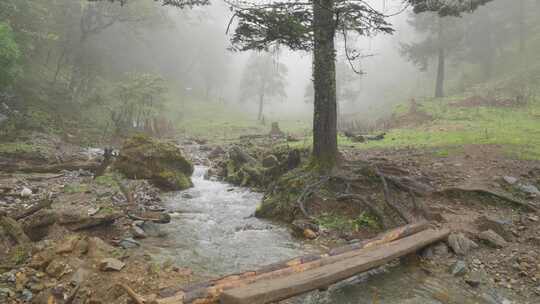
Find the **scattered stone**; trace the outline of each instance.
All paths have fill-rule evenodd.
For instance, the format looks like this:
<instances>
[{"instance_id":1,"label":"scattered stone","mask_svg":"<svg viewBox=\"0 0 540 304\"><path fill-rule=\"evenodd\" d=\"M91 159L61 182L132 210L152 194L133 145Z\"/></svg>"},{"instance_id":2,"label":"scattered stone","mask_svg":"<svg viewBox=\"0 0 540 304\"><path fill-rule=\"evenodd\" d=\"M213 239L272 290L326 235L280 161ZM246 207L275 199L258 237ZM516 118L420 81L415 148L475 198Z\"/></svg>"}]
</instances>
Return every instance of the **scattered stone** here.
<instances>
[{"instance_id":1,"label":"scattered stone","mask_svg":"<svg viewBox=\"0 0 540 304\"><path fill-rule=\"evenodd\" d=\"M458 260L452 265L450 269L450 273L455 276L461 276L465 275L468 271L468 269L467 265L464 261L460 260Z\"/></svg>"},{"instance_id":2,"label":"scattered stone","mask_svg":"<svg viewBox=\"0 0 540 304\"><path fill-rule=\"evenodd\" d=\"M465 282L472 287L475 288L479 286L484 282L485 274L480 271L473 271L466 277Z\"/></svg>"},{"instance_id":3,"label":"scattered stone","mask_svg":"<svg viewBox=\"0 0 540 304\"><path fill-rule=\"evenodd\" d=\"M452 249L456 254L465 256L466 255L473 249L479 248L478 247L478 245L473 241L468 238L462 233L452 233L448 238L448 242L450 246Z\"/></svg>"},{"instance_id":4,"label":"scattered stone","mask_svg":"<svg viewBox=\"0 0 540 304\"><path fill-rule=\"evenodd\" d=\"M67 267L67 265L60 260L60 257L59 259L55 259L50 262L45 271L48 275L57 279L58 279L64 275L66 271Z\"/></svg>"},{"instance_id":5,"label":"scattered stone","mask_svg":"<svg viewBox=\"0 0 540 304\"><path fill-rule=\"evenodd\" d=\"M504 175L503 180L510 185L513 185L517 183L518 179L514 177L510 176L505 176Z\"/></svg>"},{"instance_id":6,"label":"scattered stone","mask_svg":"<svg viewBox=\"0 0 540 304\"><path fill-rule=\"evenodd\" d=\"M153 222L147 221L146 220L141 227L145 234L149 237L163 237L167 236L167 233L163 231L162 230L159 226L159 225Z\"/></svg>"},{"instance_id":7,"label":"scattered stone","mask_svg":"<svg viewBox=\"0 0 540 304\"><path fill-rule=\"evenodd\" d=\"M525 193L532 195L540 195L540 190L536 187L532 185L528 184L520 184L519 186L518 184L518 189Z\"/></svg>"},{"instance_id":8,"label":"scattered stone","mask_svg":"<svg viewBox=\"0 0 540 304\"><path fill-rule=\"evenodd\" d=\"M475 221L480 231L492 230L501 236L507 241L510 242L513 240L512 227L512 220L507 220L499 219L488 216L481 216Z\"/></svg>"},{"instance_id":9,"label":"scattered stone","mask_svg":"<svg viewBox=\"0 0 540 304\"><path fill-rule=\"evenodd\" d=\"M101 260L99 267L102 271L119 271L125 267L125 263L113 258L108 258Z\"/></svg>"},{"instance_id":10,"label":"scattered stone","mask_svg":"<svg viewBox=\"0 0 540 304\"><path fill-rule=\"evenodd\" d=\"M495 248L502 248L507 246L509 244L502 237L492 230L488 230L479 234L479 239L483 240L484 241L490 246L491 246Z\"/></svg>"},{"instance_id":11,"label":"scattered stone","mask_svg":"<svg viewBox=\"0 0 540 304\"><path fill-rule=\"evenodd\" d=\"M2 301L6 301L6 304L9 298L14 298L15 296L15 292L12 290L8 288L6 288L0 287L0 300Z\"/></svg>"},{"instance_id":12,"label":"scattered stone","mask_svg":"<svg viewBox=\"0 0 540 304\"><path fill-rule=\"evenodd\" d=\"M93 216L97 214L100 210L100 208L90 208L88 211L88 216Z\"/></svg>"},{"instance_id":13,"label":"scattered stone","mask_svg":"<svg viewBox=\"0 0 540 304\"><path fill-rule=\"evenodd\" d=\"M303 236L306 237L304 232L307 230L310 230L315 233L319 231L319 227L314 223L308 220L300 219L293 221L291 224L292 229L294 234L299 237Z\"/></svg>"},{"instance_id":14,"label":"scattered stone","mask_svg":"<svg viewBox=\"0 0 540 304\"><path fill-rule=\"evenodd\" d=\"M20 193L20 197L25 198L27 198L31 196L32 194L32 190L26 187L23 187L23 188Z\"/></svg>"},{"instance_id":15,"label":"scattered stone","mask_svg":"<svg viewBox=\"0 0 540 304\"><path fill-rule=\"evenodd\" d=\"M70 237L65 241L58 246L55 251L57 254L61 254L70 253L75 249L76 244L78 240L78 237L74 236L73 236L71 237Z\"/></svg>"},{"instance_id":16,"label":"scattered stone","mask_svg":"<svg viewBox=\"0 0 540 304\"><path fill-rule=\"evenodd\" d=\"M267 168L271 168L277 166L279 163L279 161L275 155L270 155L266 157L265 157L262 162L263 167Z\"/></svg>"},{"instance_id":17,"label":"scattered stone","mask_svg":"<svg viewBox=\"0 0 540 304\"><path fill-rule=\"evenodd\" d=\"M304 237L308 239L312 240L317 238L317 234L312 230L310 229L305 229L303 232Z\"/></svg>"},{"instance_id":18,"label":"scattered stone","mask_svg":"<svg viewBox=\"0 0 540 304\"><path fill-rule=\"evenodd\" d=\"M119 246L125 249L127 249L136 248L140 246L140 243L131 238L127 238L122 240L118 243L119 245Z\"/></svg>"},{"instance_id":19,"label":"scattered stone","mask_svg":"<svg viewBox=\"0 0 540 304\"><path fill-rule=\"evenodd\" d=\"M29 302L33 299L33 293L28 289L24 289L21 294L21 297L24 301Z\"/></svg>"},{"instance_id":20,"label":"scattered stone","mask_svg":"<svg viewBox=\"0 0 540 304\"><path fill-rule=\"evenodd\" d=\"M87 278L89 274L89 271L85 270L87 269L79 268L73 275L71 279L71 282L77 284L75 285L83 283Z\"/></svg>"},{"instance_id":21,"label":"scattered stone","mask_svg":"<svg viewBox=\"0 0 540 304\"><path fill-rule=\"evenodd\" d=\"M441 242L433 246L433 253L437 256L444 256L448 255L449 251L448 246L443 242Z\"/></svg>"},{"instance_id":22,"label":"scattered stone","mask_svg":"<svg viewBox=\"0 0 540 304\"><path fill-rule=\"evenodd\" d=\"M183 193L182 193L181 197L185 199L191 199L195 197L191 194L186 192L185 192Z\"/></svg>"}]
</instances>

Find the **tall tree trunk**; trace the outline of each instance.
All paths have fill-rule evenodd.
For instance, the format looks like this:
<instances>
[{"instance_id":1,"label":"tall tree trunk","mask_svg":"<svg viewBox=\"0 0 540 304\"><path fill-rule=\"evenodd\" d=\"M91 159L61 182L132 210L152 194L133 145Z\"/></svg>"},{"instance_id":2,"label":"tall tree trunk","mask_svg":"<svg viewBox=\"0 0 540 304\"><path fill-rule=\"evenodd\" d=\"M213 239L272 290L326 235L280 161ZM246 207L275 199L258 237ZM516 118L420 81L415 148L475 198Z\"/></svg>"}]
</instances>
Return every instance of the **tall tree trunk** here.
<instances>
[{"instance_id":1,"label":"tall tree trunk","mask_svg":"<svg viewBox=\"0 0 540 304\"><path fill-rule=\"evenodd\" d=\"M334 8L335 5L334 0L313 0L313 8L314 14L313 18L314 40L313 65L314 103L313 134L313 158L316 164L323 170L329 170L336 164L338 152L337 145L337 116L336 101L335 52L334 41L335 31Z\"/></svg>"},{"instance_id":2,"label":"tall tree trunk","mask_svg":"<svg viewBox=\"0 0 540 304\"><path fill-rule=\"evenodd\" d=\"M435 98L439 98L444 96L444 89L445 67L445 52L443 42L443 30L442 17L439 17L438 22L439 20L439 30L438 37L439 41L438 60L435 93Z\"/></svg>"},{"instance_id":3,"label":"tall tree trunk","mask_svg":"<svg viewBox=\"0 0 540 304\"><path fill-rule=\"evenodd\" d=\"M525 0L519 0L519 13L518 17L519 27L519 48L520 54L523 54L525 50L526 46L526 40L525 35L526 37L525 14Z\"/></svg>"},{"instance_id":4,"label":"tall tree trunk","mask_svg":"<svg viewBox=\"0 0 540 304\"><path fill-rule=\"evenodd\" d=\"M264 99L264 93L261 93L259 96L259 100L258 117L258 121L262 122L263 121L263 117Z\"/></svg>"},{"instance_id":5,"label":"tall tree trunk","mask_svg":"<svg viewBox=\"0 0 540 304\"><path fill-rule=\"evenodd\" d=\"M445 61L445 54L444 50L441 46L439 49L438 59L437 76L436 80L435 97L437 98L444 97L444 93Z\"/></svg>"}]
</instances>

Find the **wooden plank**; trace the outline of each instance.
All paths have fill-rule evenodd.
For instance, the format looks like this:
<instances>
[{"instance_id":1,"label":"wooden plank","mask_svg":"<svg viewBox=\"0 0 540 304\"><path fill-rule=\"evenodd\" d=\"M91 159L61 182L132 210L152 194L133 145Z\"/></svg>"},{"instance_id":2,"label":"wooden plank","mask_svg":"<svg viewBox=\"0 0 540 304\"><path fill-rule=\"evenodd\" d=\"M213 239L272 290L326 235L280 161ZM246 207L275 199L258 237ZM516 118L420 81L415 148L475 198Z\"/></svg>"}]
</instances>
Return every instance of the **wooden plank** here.
<instances>
[{"instance_id":1,"label":"wooden plank","mask_svg":"<svg viewBox=\"0 0 540 304\"><path fill-rule=\"evenodd\" d=\"M278 278L320 267L329 264L335 263L341 260L348 259L358 254L363 252L362 249L378 246L387 243L412 235L429 228L429 224L424 221L407 225L391 230L379 235L375 238L333 249L326 253L318 255L308 255L295 258L277 263L254 270L238 274L229 275L218 279L190 286L167 289L167 297L172 297L171 303L181 303L188 304L195 303L199 304L212 303L217 303L222 292L226 290L242 287L256 282L262 280L269 280ZM152 304L169 303L167 298L155 300ZM182 298L184 302L177 302L178 297Z\"/></svg>"},{"instance_id":2,"label":"wooden plank","mask_svg":"<svg viewBox=\"0 0 540 304\"><path fill-rule=\"evenodd\" d=\"M430 244L441 240L445 238L449 235L450 231L446 229L442 230L437 230L429 229L403 239L364 251L348 259L307 271L272 280L261 281L239 288L233 289L223 292L220 299L222 304L262 304L274 302L282 300L310 291L326 287L361 273L385 264L397 258L414 252Z\"/></svg>"}]
</instances>

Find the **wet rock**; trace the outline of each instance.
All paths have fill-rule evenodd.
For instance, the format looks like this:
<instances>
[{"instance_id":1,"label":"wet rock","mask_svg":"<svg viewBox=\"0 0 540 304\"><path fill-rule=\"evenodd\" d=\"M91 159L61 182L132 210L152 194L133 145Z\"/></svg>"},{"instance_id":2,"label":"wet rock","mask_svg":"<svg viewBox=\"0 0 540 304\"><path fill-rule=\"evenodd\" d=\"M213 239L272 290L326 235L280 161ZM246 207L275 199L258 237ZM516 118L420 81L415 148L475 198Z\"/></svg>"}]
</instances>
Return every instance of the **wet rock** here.
<instances>
[{"instance_id":1,"label":"wet rock","mask_svg":"<svg viewBox=\"0 0 540 304\"><path fill-rule=\"evenodd\" d=\"M131 238L127 238L122 240L118 243L119 245L119 246L125 249L130 249L139 247L140 245L138 242Z\"/></svg>"},{"instance_id":2,"label":"wet rock","mask_svg":"<svg viewBox=\"0 0 540 304\"><path fill-rule=\"evenodd\" d=\"M158 224L152 222L146 221L148 222L144 222L144 223L141 227L145 234L149 237L163 237L167 236L167 233L163 231L162 230L159 226Z\"/></svg>"},{"instance_id":3,"label":"wet rock","mask_svg":"<svg viewBox=\"0 0 540 304\"><path fill-rule=\"evenodd\" d=\"M181 197L185 199L193 199L194 197L192 194L185 192L183 193L182 193Z\"/></svg>"},{"instance_id":4,"label":"wet rock","mask_svg":"<svg viewBox=\"0 0 540 304\"><path fill-rule=\"evenodd\" d=\"M184 158L181 151L175 144L171 143L157 141L142 135L137 135L125 141L121 149L120 154L113 166L129 178L134 179L148 179L155 185L164 190L183 190L193 186L192 182L190 178L194 169L192 164Z\"/></svg>"},{"instance_id":5,"label":"wet rock","mask_svg":"<svg viewBox=\"0 0 540 304\"><path fill-rule=\"evenodd\" d=\"M143 229L136 225L132 225L131 230L132 233L134 238L141 239L143 239L147 237Z\"/></svg>"},{"instance_id":6,"label":"wet rock","mask_svg":"<svg viewBox=\"0 0 540 304\"><path fill-rule=\"evenodd\" d=\"M488 230L479 234L479 239L483 241L490 246L496 248L502 248L507 246L509 244L502 237L492 230Z\"/></svg>"},{"instance_id":7,"label":"wet rock","mask_svg":"<svg viewBox=\"0 0 540 304\"><path fill-rule=\"evenodd\" d=\"M518 179L514 177L510 176L505 176L504 175L503 180L510 185L513 185L517 183Z\"/></svg>"},{"instance_id":8,"label":"wet rock","mask_svg":"<svg viewBox=\"0 0 540 304\"><path fill-rule=\"evenodd\" d=\"M225 154L225 150L220 146L216 146L208 155L209 160L210 159L214 159L223 156Z\"/></svg>"},{"instance_id":9,"label":"wet rock","mask_svg":"<svg viewBox=\"0 0 540 304\"><path fill-rule=\"evenodd\" d=\"M468 238L462 233L453 233L448 237L448 241L449 245L456 254L464 256L468 254L472 249L474 249L478 248L478 245L473 241Z\"/></svg>"},{"instance_id":10,"label":"wet rock","mask_svg":"<svg viewBox=\"0 0 540 304\"><path fill-rule=\"evenodd\" d=\"M122 214L115 212L104 214L100 214L96 216L89 216L83 213L79 213L75 211L65 212L60 214L58 219L58 223L63 226L64 226L73 231L76 231L88 229L103 225L108 225L113 223L114 221L122 216Z\"/></svg>"},{"instance_id":11,"label":"wet rock","mask_svg":"<svg viewBox=\"0 0 540 304\"><path fill-rule=\"evenodd\" d=\"M270 155L266 157L265 157L262 162L263 167L267 168L271 168L276 166L280 163L275 155Z\"/></svg>"},{"instance_id":12,"label":"wet rock","mask_svg":"<svg viewBox=\"0 0 540 304\"><path fill-rule=\"evenodd\" d=\"M461 276L465 275L468 271L468 269L467 265L464 261L460 260L458 260L452 265L450 269L450 273L455 276Z\"/></svg>"},{"instance_id":13,"label":"wet rock","mask_svg":"<svg viewBox=\"0 0 540 304\"><path fill-rule=\"evenodd\" d=\"M512 227L512 221L508 220L500 219L488 216L481 216L475 221L480 231L492 230L501 236L507 241L510 242L513 240Z\"/></svg>"},{"instance_id":14,"label":"wet rock","mask_svg":"<svg viewBox=\"0 0 540 304\"><path fill-rule=\"evenodd\" d=\"M103 271L118 271L122 270L125 266L125 263L113 258L107 258L100 261L100 263L99 268Z\"/></svg>"}]
</instances>

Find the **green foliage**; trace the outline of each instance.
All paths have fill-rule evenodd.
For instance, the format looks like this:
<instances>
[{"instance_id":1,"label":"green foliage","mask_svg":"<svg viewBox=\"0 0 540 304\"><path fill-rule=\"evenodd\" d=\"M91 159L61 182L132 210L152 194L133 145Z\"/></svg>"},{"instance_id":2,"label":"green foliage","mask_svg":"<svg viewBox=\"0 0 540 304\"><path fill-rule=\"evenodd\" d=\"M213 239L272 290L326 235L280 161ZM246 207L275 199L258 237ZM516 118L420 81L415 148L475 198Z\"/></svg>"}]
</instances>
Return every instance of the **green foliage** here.
<instances>
[{"instance_id":1,"label":"green foliage","mask_svg":"<svg viewBox=\"0 0 540 304\"><path fill-rule=\"evenodd\" d=\"M19 62L21 54L19 47L15 40L14 34L9 24L0 21L0 89L9 85L20 75L22 71Z\"/></svg>"},{"instance_id":2,"label":"green foliage","mask_svg":"<svg viewBox=\"0 0 540 304\"><path fill-rule=\"evenodd\" d=\"M335 231L342 232L357 232L365 228L370 228L374 229L379 228L379 224L376 218L375 218L366 212L362 212L358 217L354 218L347 217L347 216L334 213L324 213L318 216L316 219L317 224L324 228Z\"/></svg>"},{"instance_id":3,"label":"green foliage","mask_svg":"<svg viewBox=\"0 0 540 304\"><path fill-rule=\"evenodd\" d=\"M155 118L160 114L163 109L167 87L164 81L160 76L146 73L136 73L134 74L129 74L126 79L118 83L113 91L113 98L117 98L118 101L111 111L111 117L118 134L132 129L147 130L152 128Z\"/></svg>"}]
</instances>

